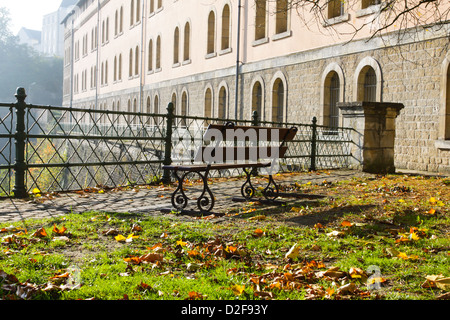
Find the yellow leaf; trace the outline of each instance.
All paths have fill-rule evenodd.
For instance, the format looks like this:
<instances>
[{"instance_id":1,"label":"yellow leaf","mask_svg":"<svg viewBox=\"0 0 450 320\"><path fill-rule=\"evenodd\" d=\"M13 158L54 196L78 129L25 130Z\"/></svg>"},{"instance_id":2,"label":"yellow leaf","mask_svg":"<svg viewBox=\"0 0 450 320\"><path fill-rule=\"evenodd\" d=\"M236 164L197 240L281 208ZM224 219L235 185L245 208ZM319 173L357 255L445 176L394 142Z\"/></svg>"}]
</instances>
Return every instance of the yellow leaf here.
<instances>
[{"instance_id":1,"label":"yellow leaf","mask_svg":"<svg viewBox=\"0 0 450 320\"><path fill-rule=\"evenodd\" d=\"M124 236L120 234L116 236L115 239L116 241L120 242L124 242L128 239L124 237Z\"/></svg>"},{"instance_id":2,"label":"yellow leaf","mask_svg":"<svg viewBox=\"0 0 450 320\"><path fill-rule=\"evenodd\" d=\"M416 241L420 239L418 235L416 235L418 234L414 232L410 234L410 236L411 240L412 240Z\"/></svg>"},{"instance_id":3,"label":"yellow leaf","mask_svg":"<svg viewBox=\"0 0 450 320\"><path fill-rule=\"evenodd\" d=\"M41 192L38 188L34 188L32 191L33 194L40 194Z\"/></svg>"},{"instance_id":4,"label":"yellow leaf","mask_svg":"<svg viewBox=\"0 0 450 320\"><path fill-rule=\"evenodd\" d=\"M188 243L186 242L181 241L183 240L179 240L175 243L178 245L183 246L187 246Z\"/></svg>"},{"instance_id":5,"label":"yellow leaf","mask_svg":"<svg viewBox=\"0 0 450 320\"><path fill-rule=\"evenodd\" d=\"M437 198L431 197L428 201L430 202L428 203L435 204L437 202L436 199Z\"/></svg>"},{"instance_id":6,"label":"yellow leaf","mask_svg":"<svg viewBox=\"0 0 450 320\"><path fill-rule=\"evenodd\" d=\"M405 200L401 199L399 199L398 202L403 203L405 203Z\"/></svg>"},{"instance_id":7,"label":"yellow leaf","mask_svg":"<svg viewBox=\"0 0 450 320\"><path fill-rule=\"evenodd\" d=\"M244 292L245 288L245 286L244 285L240 286L242 285L233 285L231 288L234 294L236 295L240 295Z\"/></svg>"},{"instance_id":8,"label":"yellow leaf","mask_svg":"<svg viewBox=\"0 0 450 320\"><path fill-rule=\"evenodd\" d=\"M408 257L405 253L401 252L398 254L398 257L406 260L407 258L408 260Z\"/></svg>"}]
</instances>

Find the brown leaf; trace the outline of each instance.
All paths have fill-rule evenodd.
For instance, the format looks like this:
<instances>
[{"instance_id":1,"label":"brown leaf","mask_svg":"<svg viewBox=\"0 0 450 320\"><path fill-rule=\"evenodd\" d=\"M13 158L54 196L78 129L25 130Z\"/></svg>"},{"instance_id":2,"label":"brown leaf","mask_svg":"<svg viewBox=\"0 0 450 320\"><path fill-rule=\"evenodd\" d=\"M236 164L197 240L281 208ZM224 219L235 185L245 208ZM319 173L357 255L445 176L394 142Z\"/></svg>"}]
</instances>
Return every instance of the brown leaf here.
<instances>
[{"instance_id":1,"label":"brown leaf","mask_svg":"<svg viewBox=\"0 0 450 320\"><path fill-rule=\"evenodd\" d=\"M47 237L48 235L44 228L41 228L39 229L32 234L33 237L44 238L42 237Z\"/></svg>"},{"instance_id":2,"label":"brown leaf","mask_svg":"<svg viewBox=\"0 0 450 320\"><path fill-rule=\"evenodd\" d=\"M65 232L68 229L64 226L60 229L56 227L56 224L54 224L53 229L52 231L57 234L61 236L63 236Z\"/></svg>"},{"instance_id":3,"label":"brown leaf","mask_svg":"<svg viewBox=\"0 0 450 320\"><path fill-rule=\"evenodd\" d=\"M156 261L162 262L163 260L163 255L158 253L149 253L144 255L139 258L141 262L143 261L153 263L158 262Z\"/></svg>"}]
</instances>

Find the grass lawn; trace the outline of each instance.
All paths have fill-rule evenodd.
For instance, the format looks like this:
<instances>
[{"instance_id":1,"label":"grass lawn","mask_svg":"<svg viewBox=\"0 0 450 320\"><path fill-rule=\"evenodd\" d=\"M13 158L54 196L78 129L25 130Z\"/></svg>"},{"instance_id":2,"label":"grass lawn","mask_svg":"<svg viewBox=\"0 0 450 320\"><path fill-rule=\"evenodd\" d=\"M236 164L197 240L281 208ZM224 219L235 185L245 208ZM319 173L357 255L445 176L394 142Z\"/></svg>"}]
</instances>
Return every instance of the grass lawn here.
<instances>
[{"instance_id":1,"label":"grass lawn","mask_svg":"<svg viewBox=\"0 0 450 320\"><path fill-rule=\"evenodd\" d=\"M109 300L305 300L429 300L449 298L450 280L450 178L397 175L391 175L374 178L361 178L338 182L328 182L326 172L322 172L324 179L318 184L292 183L287 191L325 195L325 198L313 200L291 199L284 206L268 206L257 202L243 203L242 208L230 210L224 216L190 217L171 214L154 217L116 212L89 212L69 215L47 220L36 220L0 225L0 300L76 300L80 299Z\"/></svg>"}]
</instances>

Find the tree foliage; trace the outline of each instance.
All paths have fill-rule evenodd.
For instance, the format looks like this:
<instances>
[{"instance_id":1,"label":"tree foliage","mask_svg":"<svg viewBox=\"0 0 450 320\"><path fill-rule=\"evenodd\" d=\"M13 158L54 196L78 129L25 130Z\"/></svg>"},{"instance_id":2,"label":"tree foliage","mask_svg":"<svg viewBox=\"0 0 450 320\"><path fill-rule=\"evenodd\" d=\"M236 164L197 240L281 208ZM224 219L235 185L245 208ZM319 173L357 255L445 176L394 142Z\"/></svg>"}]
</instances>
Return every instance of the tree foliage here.
<instances>
[{"instance_id":1,"label":"tree foliage","mask_svg":"<svg viewBox=\"0 0 450 320\"><path fill-rule=\"evenodd\" d=\"M27 45L19 44L18 38L13 35L9 28L10 19L8 9L0 7L0 101L5 102L10 102L14 101L14 94L17 87L21 86L27 90L28 98L28 102L39 104L61 105L62 101L63 62L61 58L53 57L44 57Z\"/></svg>"}]
</instances>

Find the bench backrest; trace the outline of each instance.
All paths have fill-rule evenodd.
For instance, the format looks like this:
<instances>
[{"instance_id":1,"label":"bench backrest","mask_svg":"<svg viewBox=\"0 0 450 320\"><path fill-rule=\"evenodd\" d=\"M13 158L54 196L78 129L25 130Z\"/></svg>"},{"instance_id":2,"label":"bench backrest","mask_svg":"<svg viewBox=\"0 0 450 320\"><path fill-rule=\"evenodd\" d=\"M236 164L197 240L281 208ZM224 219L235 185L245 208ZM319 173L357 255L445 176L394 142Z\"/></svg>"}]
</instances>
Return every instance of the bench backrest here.
<instances>
[{"instance_id":1,"label":"bench backrest","mask_svg":"<svg viewBox=\"0 0 450 320\"><path fill-rule=\"evenodd\" d=\"M204 135L204 141L205 145L201 147L194 160L209 163L239 162L241 161L254 162L264 160L275 160L284 157L287 150L286 143L293 140L298 130L296 127L287 128L281 127L242 126L230 122L224 125L216 124L210 124Z\"/></svg>"}]
</instances>

